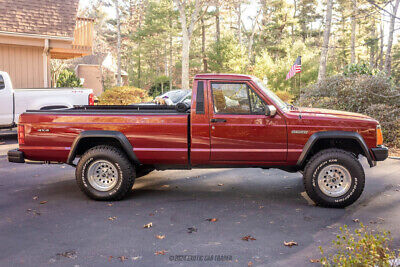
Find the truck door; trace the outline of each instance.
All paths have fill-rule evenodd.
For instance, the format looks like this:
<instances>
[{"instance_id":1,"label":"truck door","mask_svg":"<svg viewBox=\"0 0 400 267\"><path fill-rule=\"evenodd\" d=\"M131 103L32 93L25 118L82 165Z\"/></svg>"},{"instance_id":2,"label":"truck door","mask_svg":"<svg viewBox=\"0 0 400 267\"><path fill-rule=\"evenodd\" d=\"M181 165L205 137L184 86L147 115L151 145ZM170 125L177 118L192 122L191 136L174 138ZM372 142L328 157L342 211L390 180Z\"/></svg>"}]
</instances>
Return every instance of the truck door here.
<instances>
[{"instance_id":1,"label":"truck door","mask_svg":"<svg viewBox=\"0 0 400 267\"><path fill-rule=\"evenodd\" d=\"M11 88L7 88L6 83L4 78L0 73L0 126L7 126L12 124L13 122L13 94L11 90Z\"/></svg>"},{"instance_id":2,"label":"truck door","mask_svg":"<svg viewBox=\"0 0 400 267\"><path fill-rule=\"evenodd\" d=\"M249 163L285 162L287 154L287 141L286 124L284 118L278 113L272 118L265 115L265 107L266 103L248 82L238 81L226 82L214 81L210 81L211 95L211 107L209 108L210 120L211 152L211 161L217 162L234 163Z\"/></svg>"}]
</instances>

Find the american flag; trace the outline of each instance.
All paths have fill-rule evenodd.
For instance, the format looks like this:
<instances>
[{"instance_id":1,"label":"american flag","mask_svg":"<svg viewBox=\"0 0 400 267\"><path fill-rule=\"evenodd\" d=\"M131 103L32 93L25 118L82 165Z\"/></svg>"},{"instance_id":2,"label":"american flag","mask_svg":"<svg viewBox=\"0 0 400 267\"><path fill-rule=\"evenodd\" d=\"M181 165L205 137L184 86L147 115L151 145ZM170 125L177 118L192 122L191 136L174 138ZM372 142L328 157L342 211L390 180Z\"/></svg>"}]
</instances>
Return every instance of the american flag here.
<instances>
[{"instance_id":1,"label":"american flag","mask_svg":"<svg viewBox=\"0 0 400 267\"><path fill-rule=\"evenodd\" d=\"M301 56L299 56L296 60L295 62L286 76L286 80L290 79L291 78L296 75L296 74L301 72Z\"/></svg>"}]
</instances>

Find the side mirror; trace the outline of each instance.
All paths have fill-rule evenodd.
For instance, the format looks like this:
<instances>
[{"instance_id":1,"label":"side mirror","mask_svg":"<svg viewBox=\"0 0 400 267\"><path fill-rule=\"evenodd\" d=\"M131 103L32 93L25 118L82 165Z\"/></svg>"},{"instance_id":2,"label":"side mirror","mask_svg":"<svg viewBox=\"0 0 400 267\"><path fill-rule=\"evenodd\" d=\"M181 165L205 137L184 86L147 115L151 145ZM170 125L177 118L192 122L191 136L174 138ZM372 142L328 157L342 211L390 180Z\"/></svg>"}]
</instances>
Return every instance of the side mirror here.
<instances>
[{"instance_id":1,"label":"side mirror","mask_svg":"<svg viewBox=\"0 0 400 267\"><path fill-rule=\"evenodd\" d=\"M4 89L5 88L5 84L4 79L2 75L0 75L0 90Z\"/></svg>"},{"instance_id":2,"label":"side mirror","mask_svg":"<svg viewBox=\"0 0 400 267\"><path fill-rule=\"evenodd\" d=\"M275 116L277 112L276 107L272 105L268 105L267 107L266 105L265 115L269 117L273 117Z\"/></svg>"}]
</instances>

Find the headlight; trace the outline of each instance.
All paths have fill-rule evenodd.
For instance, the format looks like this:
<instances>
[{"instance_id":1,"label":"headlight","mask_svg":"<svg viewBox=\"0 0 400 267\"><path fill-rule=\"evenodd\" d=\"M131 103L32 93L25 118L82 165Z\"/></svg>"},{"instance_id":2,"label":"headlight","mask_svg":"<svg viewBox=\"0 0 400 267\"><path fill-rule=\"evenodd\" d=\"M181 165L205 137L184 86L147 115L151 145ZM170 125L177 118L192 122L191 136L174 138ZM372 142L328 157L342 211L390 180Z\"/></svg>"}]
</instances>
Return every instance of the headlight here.
<instances>
[{"instance_id":1,"label":"headlight","mask_svg":"<svg viewBox=\"0 0 400 267\"><path fill-rule=\"evenodd\" d=\"M376 132L376 145L379 146L383 145L383 137L381 127L380 125L377 125Z\"/></svg>"}]
</instances>

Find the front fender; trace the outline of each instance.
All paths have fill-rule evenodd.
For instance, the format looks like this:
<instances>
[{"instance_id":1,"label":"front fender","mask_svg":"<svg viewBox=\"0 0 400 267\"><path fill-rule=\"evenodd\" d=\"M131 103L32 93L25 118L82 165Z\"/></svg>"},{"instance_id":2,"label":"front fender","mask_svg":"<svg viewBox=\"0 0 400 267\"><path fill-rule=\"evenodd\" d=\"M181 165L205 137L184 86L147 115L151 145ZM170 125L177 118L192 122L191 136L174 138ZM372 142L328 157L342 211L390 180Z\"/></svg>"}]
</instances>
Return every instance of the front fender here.
<instances>
[{"instance_id":1,"label":"front fender","mask_svg":"<svg viewBox=\"0 0 400 267\"><path fill-rule=\"evenodd\" d=\"M360 146L364 153L367 159L370 167L376 166L376 162L373 160L365 141L361 135L356 132L340 131L326 131L324 132L318 132L311 135L304 147L302 152L298 160L296 165L300 167L303 165L313 146L318 140L323 139L349 139L356 140Z\"/></svg>"}]
</instances>

